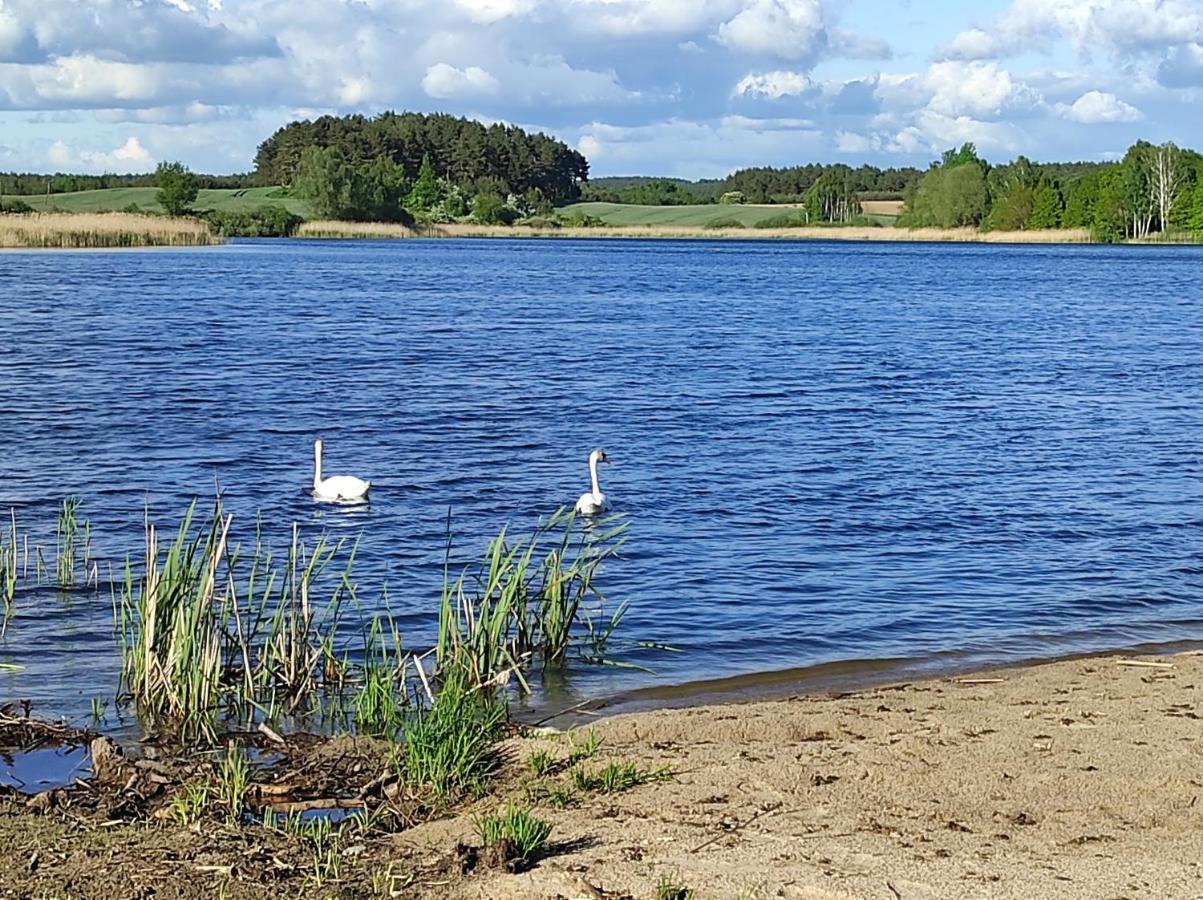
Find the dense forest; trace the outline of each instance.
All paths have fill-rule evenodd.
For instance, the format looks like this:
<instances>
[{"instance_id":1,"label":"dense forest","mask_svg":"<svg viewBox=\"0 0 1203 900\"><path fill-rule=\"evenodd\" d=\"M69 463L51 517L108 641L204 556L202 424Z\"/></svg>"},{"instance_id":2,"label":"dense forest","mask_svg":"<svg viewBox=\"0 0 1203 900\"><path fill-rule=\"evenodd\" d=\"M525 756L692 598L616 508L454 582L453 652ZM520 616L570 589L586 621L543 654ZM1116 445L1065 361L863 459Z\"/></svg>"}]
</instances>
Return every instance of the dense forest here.
<instances>
[{"instance_id":1,"label":"dense forest","mask_svg":"<svg viewBox=\"0 0 1203 900\"><path fill-rule=\"evenodd\" d=\"M1118 163L1040 165L1021 156L1006 165L993 166L979 157L972 143L946 152L941 160L908 187L900 225L948 227L971 226L991 230L1061 228L1087 228L1097 240L1115 241L1183 230L1203 231L1203 155L1168 143L1159 146L1138 140Z\"/></svg>"},{"instance_id":2,"label":"dense forest","mask_svg":"<svg viewBox=\"0 0 1203 900\"><path fill-rule=\"evenodd\" d=\"M485 126L476 121L449 115L387 112L371 118L360 115L337 117L329 116L287 124L261 144L255 159L255 172L262 185L292 185L301 171L302 157L309 148L331 149L349 166L367 166L379 160L394 164L406 180L418 179L424 160L428 160L436 176L472 196L481 192L522 196L536 191L550 203L562 203L578 198L581 184L588 176L588 163L583 155L544 133L529 134L520 128L498 124Z\"/></svg>"}]
</instances>

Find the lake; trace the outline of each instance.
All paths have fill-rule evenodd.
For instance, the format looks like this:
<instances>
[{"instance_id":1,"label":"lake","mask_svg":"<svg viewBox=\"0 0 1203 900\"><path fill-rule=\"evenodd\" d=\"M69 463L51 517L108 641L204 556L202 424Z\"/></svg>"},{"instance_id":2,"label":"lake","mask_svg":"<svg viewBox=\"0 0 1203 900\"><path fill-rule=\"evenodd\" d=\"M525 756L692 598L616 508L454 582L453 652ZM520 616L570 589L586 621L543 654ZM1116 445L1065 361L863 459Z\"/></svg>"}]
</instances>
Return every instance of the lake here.
<instances>
[{"instance_id":1,"label":"lake","mask_svg":"<svg viewBox=\"0 0 1203 900\"><path fill-rule=\"evenodd\" d=\"M631 521L628 546L602 575L608 596L631 604L621 635L673 644L681 653L632 653L627 659L656 671L580 666L545 701L554 705L620 691L852 660L972 665L1203 637L1203 256L1194 248L685 241L414 240L393 242L247 241L205 250L0 254L0 408L4 430L0 508L51 548L56 508L65 495L79 495L102 571L141 550L143 513L170 529L193 497L212 498L216 479L243 530L260 510L268 532L361 537L355 570L365 604L385 585L411 646L424 647L433 637L449 509L458 559L474 556L503 523L520 532L588 488L587 454L604 447L603 489ZM0 702L29 697L42 716L84 717L94 696L112 695L119 668L108 589L64 595L45 587L22 596L1 648ZM373 502L363 510L315 504L310 495L313 438L325 438L327 471L371 478Z\"/></svg>"}]
</instances>

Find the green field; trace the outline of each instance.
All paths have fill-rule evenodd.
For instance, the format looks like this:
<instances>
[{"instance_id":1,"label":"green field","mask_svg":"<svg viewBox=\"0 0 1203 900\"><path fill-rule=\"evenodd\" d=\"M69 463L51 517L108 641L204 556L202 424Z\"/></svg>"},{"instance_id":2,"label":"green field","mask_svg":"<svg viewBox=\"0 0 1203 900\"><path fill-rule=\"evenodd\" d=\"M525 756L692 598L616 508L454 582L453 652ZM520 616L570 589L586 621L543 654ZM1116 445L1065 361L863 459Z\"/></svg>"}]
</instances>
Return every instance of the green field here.
<instances>
[{"instance_id":1,"label":"green field","mask_svg":"<svg viewBox=\"0 0 1203 900\"><path fill-rule=\"evenodd\" d=\"M146 212L162 212L156 201L157 187L134 187L39 195L12 197L8 199L19 200L40 211L83 212L100 212L124 210L133 205ZM297 215L307 216L308 211L304 202L297 199L270 195L280 192L280 188L262 187L249 189L201 190L193 207L199 210L215 209L233 212L249 211L265 206L280 206Z\"/></svg>"},{"instance_id":2,"label":"green field","mask_svg":"<svg viewBox=\"0 0 1203 900\"><path fill-rule=\"evenodd\" d=\"M747 227L753 227L758 223L789 217L793 218L801 212L795 207L780 205L723 205L715 204L672 206L645 206L598 202L586 202L565 206L557 212L569 218L575 214L593 216L612 226L642 226L703 227L717 223L737 222ZM865 217L879 224L892 226L895 216L873 215Z\"/></svg>"}]
</instances>

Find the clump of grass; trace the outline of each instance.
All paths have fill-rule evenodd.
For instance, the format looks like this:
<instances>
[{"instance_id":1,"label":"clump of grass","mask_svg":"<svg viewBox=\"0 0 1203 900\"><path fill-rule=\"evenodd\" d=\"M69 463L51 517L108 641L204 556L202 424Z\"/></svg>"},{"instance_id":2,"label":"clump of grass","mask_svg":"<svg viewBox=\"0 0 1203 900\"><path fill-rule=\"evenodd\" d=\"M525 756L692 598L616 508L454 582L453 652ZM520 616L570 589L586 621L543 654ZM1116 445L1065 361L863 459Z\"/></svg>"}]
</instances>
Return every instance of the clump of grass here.
<instances>
[{"instance_id":1,"label":"clump of grass","mask_svg":"<svg viewBox=\"0 0 1203 900\"><path fill-rule=\"evenodd\" d=\"M592 727L580 732L579 741L575 732L570 732L567 737L571 748L568 765L574 765L579 762L593 757L601 747L604 738Z\"/></svg>"},{"instance_id":2,"label":"clump of grass","mask_svg":"<svg viewBox=\"0 0 1203 900\"><path fill-rule=\"evenodd\" d=\"M230 743L219 770L216 788L216 798L226 808L229 820L237 823L241 818L245 808L245 798L250 785L251 769L249 762L241 749L236 744Z\"/></svg>"},{"instance_id":3,"label":"clump of grass","mask_svg":"<svg viewBox=\"0 0 1203 900\"><path fill-rule=\"evenodd\" d=\"M19 215L7 215L0 219L0 248L50 248L65 249L208 245L222 243L211 232L208 226L199 220L124 213L39 213Z\"/></svg>"},{"instance_id":4,"label":"clump of grass","mask_svg":"<svg viewBox=\"0 0 1203 900\"><path fill-rule=\"evenodd\" d=\"M635 763L612 761L597 771L590 771L583 766L573 771L572 779L574 788L584 793L596 792L609 794L622 792L643 784L655 781L668 781L673 774L670 768L663 767L652 770L640 769Z\"/></svg>"},{"instance_id":5,"label":"clump of grass","mask_svg":"<svg viewBox=\"0 0 1203 900\"><path fill-rule=\"evenodd\" d=\"M168 811L171 819L184 827L192 827L201 817L210 800L212 788L208 782L188 783L172 797Z\"/></svg>"},{"instance_id":6,"label":"clump of grass","mask_svg":"<svg viewBox=\"0 0 1203 900\"><path fill-rule=\"evenodd\" d=\"M531 754L528 760L528 764L536 777L542 777L554 771L558 763L557 759L549 753L545 751L538 751Z\"/></svg>"},{"instance_id":7,"label":"clump of grass","mask_svg":"<svg viewBox=\"0 0 1203 900\"><path fill-rule=\"evenodd\" d=\"M695 893L693 889L688 887L683 883L679 872L667 872L660 875L655 891L655 900L693 900Z\"/></svg>"},{"instance_id":8,"label":"clump of grass","mask_svg":"<svg viewBox=\"0 0 1203 900\"><path fill-rule=\"evenodd\" d=\"M492 847L503 841L509 842L513 859L528 863L544 849L551 831L551 824L534 816L530 811L510 804L502 812L480 816L475 822L477 833L483 846Z\"/></svg>"},{"instance_id":9,"label":"clump of grass","mask_svg":"<svg viewBox=\"0 0 1203 900\"><path fill-rule=\"evenodd\" d=\"M577 794L571 787L561 784L548 785L541 782L525 786L525 793L529 802L562 809L572 805L577 799Z\"/></svg>"},{"instance_id":10,"label":"clump of grass","mask_svg":"<svg viewBox=\"0 0 1203 900\"><path fill-rule=\"evenodd\" d=\"M477 693L470 693L456 683L443 686L433 704L417 712L405 732L404 753L397 766L400 775L409 783L427 787L439 798L444 800L464 791L480 793L489 777L495 772L498 762L495 745L506 711L502 704Z\"/></svg>"}]
</instances>

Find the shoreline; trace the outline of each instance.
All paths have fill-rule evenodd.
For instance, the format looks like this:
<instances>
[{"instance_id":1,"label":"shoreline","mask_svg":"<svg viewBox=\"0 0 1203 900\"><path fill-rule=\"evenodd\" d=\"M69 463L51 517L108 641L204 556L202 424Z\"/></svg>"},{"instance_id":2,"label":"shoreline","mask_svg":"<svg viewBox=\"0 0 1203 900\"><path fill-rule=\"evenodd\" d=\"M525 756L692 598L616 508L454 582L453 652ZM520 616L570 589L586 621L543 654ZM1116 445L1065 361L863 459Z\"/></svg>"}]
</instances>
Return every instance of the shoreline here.
<instances>
[{"instance_id":1,"label":"shoreline","mask_svg":"<svg viewBox=\"0 0 1203 900\"><path fill-rule=\"evenodd\" d=\"M392 833L368 834L346 845L338 876L321 885L288 873L307 864L278 836L218 825L185 828L158 814L131 818L102 807L92 819L72 806L30 804L0 791L0 838L11 851L0 856L0 894L105 896L107 891L153 890L161 896L300 897L647 898L668 882L692 889L696 898L762 897L849 898L1198 896L1203 890L1203 750L1203 650L1183 653L1113 653L997 667L849 690L796 692L774 699L608 714L584 730L537 729L504 742L501 774L489 795ZM510 803L530 807L553 827L549 849L525 872L462 864L462 847L474 843L478 818ZM669 773L614 792L580 792L561 804L553 789L573 784L564 768L536 778L528 761L536 754L569 760L590 733L598 746L581 766L596 773L607 763ZM339 739L310 750L312 760L371 759L367 739ZM356 770L364 782L375 772L368 761Z\"/></svg>"},{"instance_id":2,"label":"shoreline","mask_svg":"<svg viewBox=\"0 0 1203 900\"><path fill-rule=\"evenodd\" d=\"M919 657L844 659L812 665L646 686L590 698L543 719L543 723L567 727L581 722L586 715L593 719L666 710L776 701L790 696L861 692L903 682L966 677L1004 670L1020 670L1048 664L1130 656L1170 656L1203 650L1203 640L1178 639L1169 641L1145 641L1098 649L986 661L953 651Z\"/></svg>"}]
</instances>

